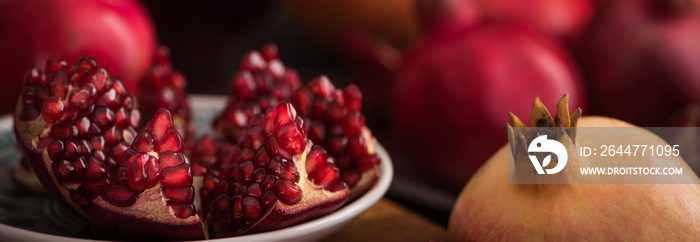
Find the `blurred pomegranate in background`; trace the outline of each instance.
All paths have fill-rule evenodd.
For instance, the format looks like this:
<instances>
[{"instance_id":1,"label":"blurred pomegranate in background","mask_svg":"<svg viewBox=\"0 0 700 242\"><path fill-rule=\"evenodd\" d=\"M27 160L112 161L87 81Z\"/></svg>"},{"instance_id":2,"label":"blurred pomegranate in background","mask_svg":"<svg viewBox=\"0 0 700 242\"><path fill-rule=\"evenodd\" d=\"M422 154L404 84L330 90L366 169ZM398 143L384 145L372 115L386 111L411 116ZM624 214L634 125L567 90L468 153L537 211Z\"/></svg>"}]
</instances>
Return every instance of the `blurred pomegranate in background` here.
<instances>
[{"instance_id":1,"label":"blurred pomegranate in background","mask_svg":"<svg viewBox=\"0 0 700 242\"><path fill-rule=\"evenodd\" d=\"M3 88L0 97L0 114L12 111L22 87L22 83L26 70L36 66L43 66L45 60L52 56L60 57L71 63L83 55L93 57L113 75L121 79L129 92L136 93L138 81L151 64L155 43L155 36L151 19L139 2L130 0L116 1L101 0L91 1L67 0L37 0L31 1L8 0L0 2L0 63L0 73Z\"/></svg>"},{"instance_id":2,"label":"blurred pomegranate in background","mask_svg":"<svg viewBox=\"0 0 700 242\"><path fill-rule=\"evenodd\" d=\"M515 21L533 26L548 34L558 37L571 38L576 37L589 21L593 14L596 1L588 0L466 0L469 1L474 1L484 18Z\"/></svg>"},{"instance_id":3,"label":"blurred pomegranate in background","mask_svg":"<svg viewBox=\"0 0 700 242\"><path fill-rule=\"evenodd\" d=\"M571 93L573 107L583 105L581 86L577 71L573 69L568 55L552 39L519 25L496 23L482 23L473 27L463 27L459 32L457 27L442 28L450 31L432 32L425 40L405 55L404 63L393 80L391 111L394 137L422 168L431 171L426 173L454 188L461 188L471 175L493 152L506 143L506 137L502 135L504 124L509 120L501 114L511 111L520 116L525 116L531 101L538 96L546 104L554 104L562 93Z\"/></svg>"},{"instance_id":4,"label":"blurred pomegranate in background","mask_svg":"<svg viewBox=\"0 0 700 242\"><path fill-rule=\"evenodd\" d=\"M678 125L672 116L677 116L686 107L700 101L700 40L700 17L696 0L647 0L639 1L624 0L608 2L581 38L578 49L588 86L591 113L619 118L643 126L655 126Z\"/></svg>"},{"instance_id":5,"label":"blurred pomegranate in background","mask_svg":"<svg viewBox=\"0 0 700 242\"><path fill-rule=\"evenodd\" d=\"M420 26L416 17L414 0L336 0L332 1L322 0L284 0L283 4L286 10L290 13L291 17L305 28L310 31L311 35L330 47L338 48L348 33L356 31L366 32L377 38L385 40L398 48L404 48L416 41L420 34Z\"/></svg>"}]
</instances>

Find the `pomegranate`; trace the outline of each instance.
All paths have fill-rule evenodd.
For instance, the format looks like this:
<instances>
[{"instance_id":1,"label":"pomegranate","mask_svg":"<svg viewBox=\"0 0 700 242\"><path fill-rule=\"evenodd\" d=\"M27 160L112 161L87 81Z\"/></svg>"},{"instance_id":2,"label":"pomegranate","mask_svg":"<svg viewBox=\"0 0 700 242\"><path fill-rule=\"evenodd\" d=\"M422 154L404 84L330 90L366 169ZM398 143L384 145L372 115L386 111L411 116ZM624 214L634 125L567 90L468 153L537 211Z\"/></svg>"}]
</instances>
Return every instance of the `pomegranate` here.
<instances>
[{"instance_id":1,"label":"pomegranate","mask_svg":"<svg viewBox=\"0 0 700 242\"><path fill-rule=\"evenodd\" d=\"M159 108L164 108L168 110L172 113L176 128L184 138L186 140L195 133L195 129L194 125L190 123L191 117L189 104L187 99L186 84L186 80L180 71L174 69L170 62L170 50L165 46L160 46L154 54L154 64L141 81L138 95L139 105L139 109L144 117L152 117Z\"/></svg>"},{"instance_id":2,"label":"pomegranate","mask_svg":"<svg viewBox=\"0 0 700 242\"><path fill-rule=\"evenodd\" d=\"M212 169L205 177L201 191L203 211L207 219L212 237L231 236L251 232L267 231L292 225L330 212L336 209L346 201L350 192L347 186L342 180L338 168L328 160L326 151L320 146L312 146L312 142L307 139L303 121L291 104L285 102L281 102L274 107L270 107L264 114L254 115L249 124L242 132L238 140L238 148L217 162L216 169Z\"/></svg>"},{"instance_id":3,"label":"pomegranate","mask_svg":"<svg viewBox=\"0 0 700 242\"><path fill-rule=\"evenodd\" d=\"M671 116L687 106L700 101L700 72L696 65L700 50L696 43L700 36L700 15L696 0L666 0L625 1L610 1L583 35L579 48L582 66L586 74L591 103L591 113L618 118L643 126L666 126ZM633 106L645 108L628 108Z\"/></svg>"},{"instance_id":4,"label":"pomegranate","mask_svg":"<svg viewBox=\"0 0 700 242\"><path fill-rule=\"evenodd\" d=\"M595 1L587 0L568 0L564 1L558 0L469 0L474 1L482 16L487 19L494 19L514 21L527 24L537 28L546 33L552 36L572 38L579 35L589 22L594 13Z\"/></svg>"},{"instance_id":5,"label":"pomegranate","mask_svg":"<svg viewBox=\"0 0 700 242\"><path fill-rule=\"evenodd\" d=\"M365 124L365 116L361 113L362 105L362 94L355 84L351 84L342 90L336 89L326 76L319 76L297 91L291 98L291 102L298 111L305 123L305 129L309 139L315 144L323 146L340 170L342 179L352 190L352 196L357 197L369 188L379 176L378 166L380 159L373 149L374 138Z\"/></svg>"},{"instance_id":6,"label":"pomegranate","mask_svg":"<svg viewBox=\"0 0 700 242\"><path fill-rule=\"evenodd\" d=\"M195 191L191 166L186 156L182 153L184 141L175 127L171 113L165 109L159 109L146 128L139 133L122 156L113 175L109 177L109 184L93 202L89 210L90 227L93 233L103 238L118 239L146 239L175 240L204 239L205 235L203 226L194 206Z\"/></svg>"},{"instance_id":7,"label":"pomegranate","mask_svg":"<svg viewBox=\"0 0 700 242\"><path fill-rule=\"evenodd\" d=\"M690 171L690 184L508 184L508 146L504 146L485 163L464 188L457 201L450 218L448 228L448 239L452 241L495 240L552 240L557 241L580 240L670 240L690 241L697 240L700 230L700 212L696 203L700 198L700 179L689 169L683 169L684 173ZM541 127L637 127L623 121L606 117L579 117L581 109L569 116L567 95L557 105L556 119L552 119L545 107L537 100L533 106L530 124ZM640 128L638 132L621 135L614 132L592 134L588 133L564 134L557 139L566 145L585 146L602 142L621 144L666 144L661 138ZM637 157L620 156L615 162L623 163L659 159L651 156ZM580 164L583 159L577 152L569 152L567 166ZM664 165L688 168L681 157L670 161L664 159ZM611 161L590 155L587 160L592 164L608 165ZM512 114L510 125L514 127L527 126ZM662 176L651 176L648 178L662 180ZM507 126L512 138L513 129Z\"/></svg>"},{"instance_id":8,"label":"pomegranate","mask_svg":"<svg viewBox=\"0 0 700 242\"><path fill-rule=\"evenodd\" d=\"M94 1L66 0L46 0L34 1L9 0L0 2L0 41L0 74L3 78L2 84L4 92L0 96L0 113L10 112L22 89L22 79L24 71L35 66L41 66L45 60L53 55L72 62L83 56L90 56L95 58L115 76L120 77L128 91L136 93L138 81L151 64L151 56L155 47L155 35L150 17L138 1L133 0L117 1L100 0Z\"/></svg>"},{"instance_id":9,"label":"pomegranate","mask_svg":"<svg viewBox=\"0 0 700 242\"><path fill-rule=\"evenodd\" d=\"M565 52L553 41L522 26L506 24L483 23L475 27L462 28L459 32L434 32L407 54L404 63L393 79L390 108L394 138L418 163L437 179L455 189L462 187L467 180L486 159L502 145L506 143L506 138L491 135L502 130L503 119L498 114L514 110L517 115L528 106L522 100L540 96L544 102L554 102L559 98L550 94L567 92L582 96L578 75ZM572 99L573 104L582 105L583 99Z\"/></svg>"},{"instance_id":10,"label":"pomegranate","mask_svg":"<svg viewBox=\"0 0 700 242\"><path fill-rule=\"evenodd\" d=\"M90 203L110 182L111 171L115 168L123 153L136 135L135 129L140 121L140 113L135 107L135 101L129 94L120 80L112 77L107 70L101 67L91 58L83 57L68 68L66 62L57 58L48 58L44 71L35 68L30 70L25 77L25 86L17 103L14 121L15 135L26 156L41 182L51 195L67 207L86 217Z\"/></svg>"},{"instance_id":11,"label":"pomegranate","mask_svg":"<svg viewBox=\"0 0 700 242\"><path fill-rule=\"evenodd\" d=\"M243 58L240 64L240 69L233 77L231 83L232 94L226 107L222 113L213 121L213 128L221 136L231 141L236 141L242 129L245 128L249 121L254 115L266 110L270 107L275 106L279 100L287 100L292 93L300 86L299 77L294 69L286 68L279 58L277 46L273 44L269 44L262 47L261 51L249 51Z\"/></svg>"}]
</instances>

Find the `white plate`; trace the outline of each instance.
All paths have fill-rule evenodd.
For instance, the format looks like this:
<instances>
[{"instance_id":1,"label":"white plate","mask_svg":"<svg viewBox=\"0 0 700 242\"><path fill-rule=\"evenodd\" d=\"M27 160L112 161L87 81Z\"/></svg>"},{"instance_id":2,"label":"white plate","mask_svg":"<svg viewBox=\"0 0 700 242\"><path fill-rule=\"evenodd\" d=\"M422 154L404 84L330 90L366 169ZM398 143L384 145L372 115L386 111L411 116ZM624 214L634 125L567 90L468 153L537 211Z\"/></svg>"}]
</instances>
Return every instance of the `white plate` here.
<instances>
[{"instance_id":1,"label":"white plate","mask_svg":"<svg viewBox=\"0 0 700 242\"><path fill-rule=\"evenodd\" d=\"M14 145L14 137L12 133L12 121L10 116L0 117L0 173L0 218L0 241L96 241L77 237L86 223L65 210L48 197L28 193L18 188L10 181L9 170L18 164L18 155ZM218 239L209 241L312 241L319 240L339 230L352 221L383 197L390 185L393 174L392 162L386 151L379 143L374 142L375 149L382 160L379 166L381 177L371 189L356 200L325 216L283 229L261 233L235 237ZM191 99L194 121L197 125L200 132L208 132L212 118L223 108L226 101L225 97L215 96L193 95Z\"/></svg>"}]
</instances>

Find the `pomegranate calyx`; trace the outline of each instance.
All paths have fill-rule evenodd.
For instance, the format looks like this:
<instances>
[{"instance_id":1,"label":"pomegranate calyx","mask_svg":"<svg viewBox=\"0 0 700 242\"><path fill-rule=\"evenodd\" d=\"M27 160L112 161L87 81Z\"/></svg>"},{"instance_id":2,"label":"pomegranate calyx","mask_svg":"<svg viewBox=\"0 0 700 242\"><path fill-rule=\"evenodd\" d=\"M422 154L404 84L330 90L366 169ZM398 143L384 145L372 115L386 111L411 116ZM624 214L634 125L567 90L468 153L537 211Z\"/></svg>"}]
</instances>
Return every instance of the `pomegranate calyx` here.
<instances>
[{"instance_id":1,"label":"pomegranate calyx","mask_svg":"<svg viewBox=\"0 0 700 242\"><path fill-rule=\"evenodd\" d=\"M541 135L545 135L558 141L564 145L569 150L575 150L575 143L576 131L578 120L581 116L582 109L578 108L574 113L569 114L568 108L569 94L564 94L557 104L557 111L554 119L548 110L540 100L536 98L532 105L530 124L533 127L552 128L556 129L516 129L528 127L516 116L513 113L509 113L510 123L505 125L505 127L511 147L511 151L516 161L521 160L529 160L528 142ZM520 168L528 171L532 171L531 164L518 164L517 161L515 165L516 171Z\"/></svg>"}]
</instances>

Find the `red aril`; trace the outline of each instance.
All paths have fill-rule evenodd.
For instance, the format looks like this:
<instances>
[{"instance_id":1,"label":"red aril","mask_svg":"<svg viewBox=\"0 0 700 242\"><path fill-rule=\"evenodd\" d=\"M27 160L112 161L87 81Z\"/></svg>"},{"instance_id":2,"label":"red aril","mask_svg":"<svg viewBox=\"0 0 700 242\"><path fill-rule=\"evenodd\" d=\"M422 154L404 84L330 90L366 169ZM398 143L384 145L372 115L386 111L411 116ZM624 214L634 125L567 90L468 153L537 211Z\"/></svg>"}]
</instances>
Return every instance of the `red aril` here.
<instances>
[{"instance_id":1,"label":"red aril","mask_svg":"<svg viewBox=\"0 0 700 242\"><path fill-rule=\"evenodd\" d=\"M52 56L62 58L70 63L82 56L89 56L95 58L115 76L121 78L128 92L136 93L138 81L151 64L151 56L155 47L155 35L150 17L138 1L131 0L117 1L39 0L33 1L9 0L0 2L0 41L0 74L3 78L2 84L4 92L0 96L0 113L6 113L14 108L10 105L15 102L22 88L22 78L26 69L43 65L45 60Z\"/></svg>"},{"instance_id":2,"label":"red aril","mask_svg":"<svg viewBox=\"0 0 700 242\"><path fill-rule=\"evenodd\" d=\"M231 141L235 141L254 115L266 110L270 107L274 107L278 101L287 100L290 96L300 85L298 76L295 70L285 67L279 58L277 46L273 44L269 44L262 47L261 51L251 51L247 52L241 61L239 70L232 79L231 84L232 95L230 97L227 105L220 115L214 121L212 126L219 136Z\"/></svg>"},{"instance_id":3,"label":"red aril","mask_svg":"<svg viewBox=\"0 0 700 242\"><path fill-rule=\"evenodd\" d=\"M153 65L146 73L143 78L139 83L139 91L138 95L139 105L139 109L144 117L152 117L158 109L164 108L172 113L176 128L186 141L195 133L196 129L193 124L190 123L191 119L190 108L187 98L186 86L187 82L184 76L180 71L175 69L170 62L170 49L165 46L161 46L155 51Z\"/></svg>"},{"instance_id":4,"label":"red aril","mask_svg":"<svg viewBox=\"0 0 700 242\"><path fill-rule=\"evenodd\" d=\"M530 105L522 100L530 100L538 96L546 103L553 103L558 99L552 93L572 93L574 97L582 97L578 74L572 65L567 54L551 39L518 25L483 23L474 27L466 27L456 30L432 32L423 42L406 54L405 61L393 80L391 109L394 137L419 165L435 178L448 184L455 189L461 187L476 170L495 150L507 141L504 137L491 135L501 131L506 120L499 114L513 111L518 115ZM576 98L573 103L580 106L584 101Z\"/></svg>"}]
</instances>

